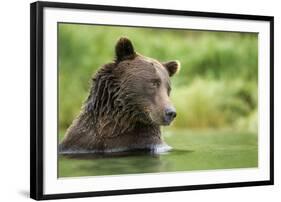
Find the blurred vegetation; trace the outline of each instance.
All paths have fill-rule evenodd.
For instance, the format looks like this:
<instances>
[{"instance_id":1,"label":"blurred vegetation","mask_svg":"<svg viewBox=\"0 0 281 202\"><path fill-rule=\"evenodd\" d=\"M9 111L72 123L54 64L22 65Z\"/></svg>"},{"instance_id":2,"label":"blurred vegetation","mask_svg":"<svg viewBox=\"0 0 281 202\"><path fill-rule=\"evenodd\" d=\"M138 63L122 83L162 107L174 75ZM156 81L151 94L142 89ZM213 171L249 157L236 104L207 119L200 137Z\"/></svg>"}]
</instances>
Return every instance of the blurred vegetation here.
<instances>
[{"instance_id":1,"label":"blurred vegetation","mask_svg":"<svg viewBox=\"0 0 281 202\"><path fill-rule=\"evenodd\" d=\"M218 32L164 29L158 29L110 26L59 24L59 118L60 130L65 130L78 114L83 102L86 98L89 90L91 76L104 64L114 60L114 46L119 37L126 36L130 38L134 44L136 50L143 55L163 61L175 59L181 61L181 72L172 78L173 88L171 98L177 110L178 115L170 129L226 129L257 132L257 112L258 96L257 91L258 69L258 41L257 34L247 33Z\"/></svg>"}]
</instances>

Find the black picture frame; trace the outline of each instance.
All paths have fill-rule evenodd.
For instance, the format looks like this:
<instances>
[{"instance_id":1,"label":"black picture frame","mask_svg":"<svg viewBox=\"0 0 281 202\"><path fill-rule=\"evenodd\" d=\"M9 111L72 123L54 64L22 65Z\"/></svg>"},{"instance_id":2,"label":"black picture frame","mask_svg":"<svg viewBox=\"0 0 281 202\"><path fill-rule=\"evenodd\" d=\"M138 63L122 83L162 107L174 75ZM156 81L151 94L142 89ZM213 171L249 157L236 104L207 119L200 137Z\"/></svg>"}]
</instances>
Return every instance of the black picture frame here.
<instances>
[{"instance_id":1,"label":"black picture frame","mask_svg":"<svg viewBox=\"0 0 281 202\"><path fill-rule=\"evenodd\" d=\"M112 195L133 194L144 193L163 192L180 191L204 189L209 189L235 187L255 186L264 185L274 185L274 98L274 82L273 78L274 70L274 17L268 16L232 14L226 13L202 12L177 10L159 9L113 6L96 5L52 2L35 2L30 5L30 60L31 64L30 77L30 110L31 108L30 115L30 197L37 200L86 197ZM44 103L43 90L43 26L44 20L43 9L47 7L54 8L90 10L113 11L119 12L139 13L158 14L184 16L191 16L211 18L221 18L247 20L262 21L266 21L270 23L270 110L270 180L262 181L256 181L233 183L210 184L185 186L163 187L146 188L140 189L119 190L75 193L55 194L47 195L43 193L43 127L43 107Z\"/></svg>"}]
</instances>

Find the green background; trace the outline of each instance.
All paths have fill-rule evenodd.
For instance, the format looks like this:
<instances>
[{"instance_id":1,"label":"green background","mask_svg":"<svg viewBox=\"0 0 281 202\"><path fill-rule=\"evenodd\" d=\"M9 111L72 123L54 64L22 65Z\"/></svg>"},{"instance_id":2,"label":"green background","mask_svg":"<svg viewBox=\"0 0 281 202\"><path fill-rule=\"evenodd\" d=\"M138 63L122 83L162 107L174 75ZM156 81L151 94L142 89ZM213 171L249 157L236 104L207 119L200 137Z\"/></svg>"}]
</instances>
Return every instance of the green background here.
<instances>
[{"instance_id":1,"label":"green background","mask_svg":"<svg viewBox=\"0 0 281 202\"><path fill-rule=\"evenodd\" d=\"M258 72L258 34L250 33L219 32L165 29L108 26L67 24L59 24L59 40L58 44L59 52L59 139L61 140L67 128L78 114L84 101L88 94L92 75L104 64L110 62L114 59L114 46L119 37L125 36L131 39L137 52L160 61L177 60L181 62L181 71L172 78L172 86L171 99L177 110L177 117L171 126L161 128L165 141L175 149L171 152L163 155L131 154L125 154L118 156L77 156L73 157L61 156L59 160L59 176L85 176L134 173L178 171L254 167L258 166L257 147L257 112L258 96L257 92Z\"/></svg>"}]
</instances>

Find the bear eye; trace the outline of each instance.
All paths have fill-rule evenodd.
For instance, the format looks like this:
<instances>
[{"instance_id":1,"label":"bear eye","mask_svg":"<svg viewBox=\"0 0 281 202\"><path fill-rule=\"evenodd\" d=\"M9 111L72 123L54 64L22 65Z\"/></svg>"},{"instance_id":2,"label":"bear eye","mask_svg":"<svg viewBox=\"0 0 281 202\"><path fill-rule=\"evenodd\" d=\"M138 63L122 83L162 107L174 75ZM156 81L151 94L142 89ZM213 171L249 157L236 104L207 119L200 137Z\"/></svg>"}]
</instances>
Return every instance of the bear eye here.
<instances>
[{"instance_id":1,"label":"bear eye","mask_svg":"<svg viewBox=\"0 0 281 202\"><path fill-rule=\"evenodd\" d=\"M159 87L161 82L160 81L159 79L154 79L150 81L152 82L151 83L153 87Z\"/></svg>"}]
</instances>

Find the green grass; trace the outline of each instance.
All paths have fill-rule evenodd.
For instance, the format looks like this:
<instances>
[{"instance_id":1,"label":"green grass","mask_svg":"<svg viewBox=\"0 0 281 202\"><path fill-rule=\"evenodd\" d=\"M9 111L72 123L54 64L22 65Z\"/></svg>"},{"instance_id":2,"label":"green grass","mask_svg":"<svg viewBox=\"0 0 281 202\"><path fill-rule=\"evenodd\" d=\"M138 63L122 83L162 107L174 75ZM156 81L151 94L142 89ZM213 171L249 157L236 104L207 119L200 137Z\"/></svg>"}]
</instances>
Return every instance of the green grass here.
<instances>
[{"instance_id":1,"label":"green grass","mask_svg":"<svg viewBox=\"0 0 281 202\"><path fill-rule=\"evenodd\" d=\"M258 166L257 138L257 134L245 132L235 133L224 131L219 132L213 131L205 131L205 132L182 130L169 130L165 129L164 135L166 142L175 149L168 153L157 155L152 155L143 153L133 154L126 154L118 156L93 156L66 157L59 157L59 177L89 176L106 175L132 174L143 173L168 172L203 170L225 169L244 168L252 168Z\"/></svg>"},{"instance_id":2,"label":"green grass","mask_svg":"<svg viewBox=\"0 0 281 202\"><path fill-rule=\"evenodd\" d=\"M202 128L213 128L217 129L226 128L231 128L235 130L244 130L256 132L257 130L257 118L256 114L257 102L257 87L255 83L245 83L240 79L224 81L226 80L212 80L197 78L188 86L174 86L171 96L172 101L176 108L178 115L173 124L173 128L191 128L195 129Z\"/></svg>"}]
</instances>

